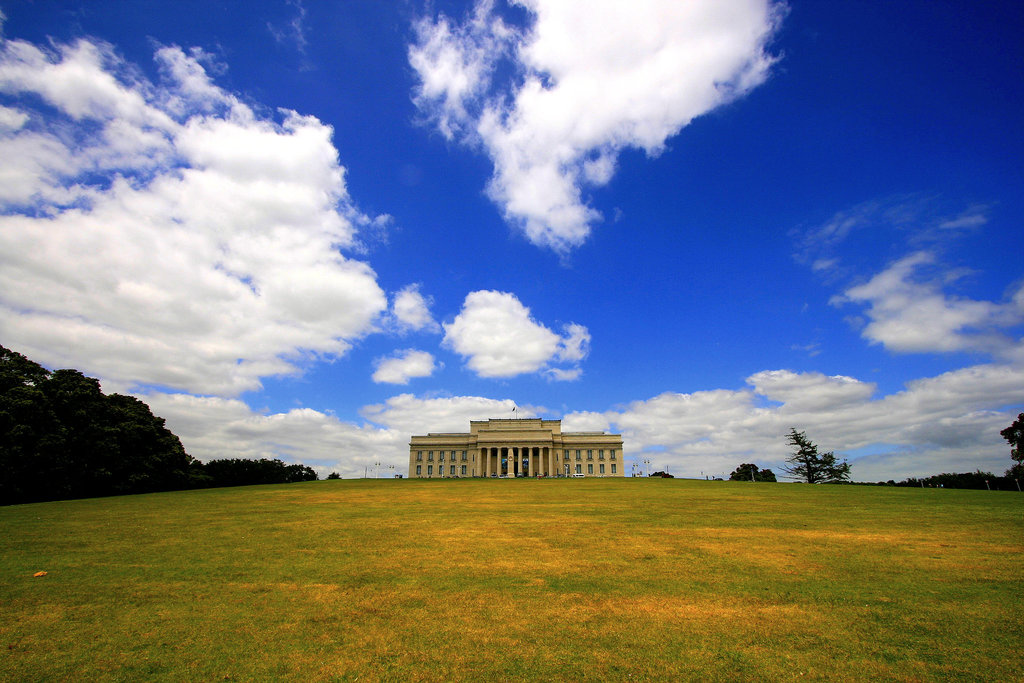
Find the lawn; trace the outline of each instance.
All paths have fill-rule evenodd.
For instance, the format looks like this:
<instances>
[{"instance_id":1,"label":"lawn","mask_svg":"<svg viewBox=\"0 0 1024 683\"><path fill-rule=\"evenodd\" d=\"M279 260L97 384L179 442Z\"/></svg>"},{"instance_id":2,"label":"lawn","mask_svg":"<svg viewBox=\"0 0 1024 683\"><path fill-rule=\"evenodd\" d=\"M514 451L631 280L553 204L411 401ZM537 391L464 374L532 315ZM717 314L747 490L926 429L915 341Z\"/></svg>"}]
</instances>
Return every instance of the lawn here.
<instances>
[{"instance_id":1,"label":"lawn","mask_svg":"<svg viewBox=\"0 0 1024 683\"><path fill-rule=\"evenodd\" d=\"M575 480L346 480L58 502L0 508L0 676L5 680L680 680L1024 680L1020 638L1024 630L1024 495L1000 492L639 479Z\"/></svg>"}]
</instances>

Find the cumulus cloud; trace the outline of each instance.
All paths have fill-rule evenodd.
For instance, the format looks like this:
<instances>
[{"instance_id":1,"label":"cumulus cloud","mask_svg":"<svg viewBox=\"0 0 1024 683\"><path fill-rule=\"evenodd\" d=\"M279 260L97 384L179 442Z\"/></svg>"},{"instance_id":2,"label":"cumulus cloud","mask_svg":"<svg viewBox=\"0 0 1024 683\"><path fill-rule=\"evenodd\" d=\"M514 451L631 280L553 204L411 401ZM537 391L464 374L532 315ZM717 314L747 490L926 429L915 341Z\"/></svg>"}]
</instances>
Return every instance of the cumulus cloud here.
<instances>
[{"instance_id":1,"label":"cumulus cloud","mask_svg":"<svg viewBox=\"0 0 1024 683\"><path fill-rule=\"evenodd\" d=\"M747 379L747 388L680 393L668 392L603 412L576 412L562 416L566 431L621 431L626 460L652 459L655 469L667 469L679 476L722 476L744 461L778 469L790 452L784 438L791 426L805 432L821 448L851 459L854 479L869 481L980 468L1000 472L1009 465L1007 446L998 434L1024 406L1024 370L1020 365L994 364L970 367L910 382L899 392L879 397L875 385L855 378L785 370L760 371ZM360 410L366 424L356 425L315 410L299 409L277 414L260 414L238 400L155 393L143 397L181 438L188 452L203 460L224 457L273 457L312 465L322 475L335 470L346 476L360 476L375 460L393 465L402 473L407 464L409 436L431 432L466 432L470 421L492 418L550 416L545 408L517 405L511 400L474 396L420 397L406 393Z\"/></svg>"},{"instance_id":2,"label":"cumulus cloud","mask_svg":"<svg viewBox=\"0 0 1024 683\"><path fill-rule=\"evenodd\" d=\"M422 19L416 26L417 41L409 48L409 59L419 78L415 103L443 134L484 150L495 168L487 191L510 222L520 227L532 243L564 252L584 242L600 214L586 203L583 190L610 182L619 152L634 147L658 155L670 138L697 117L750 91L766 79L774 59L765 49L779 24L783 6L766 0L644 0L626 3L615 0L569 3L546 0L520 0L514 3L529 12L529 25L521 28L505 23L491 0L478 0L471 17L459 25L444 16ZM500 80L508 72L515 74L513 83Z\"/></svg>"},{"instance_id":3,"label":"cumulus cloud","mask_svg":"<svg viewBox=\"0 0 1024 683\"><path fill-rule=\"evenodd\" d=\"M373 382L407 385L411 378L428 377L432 375L435 368L434 358L430 353L413 349L400 351L390 357L380 358L375 361L375 371L372 376Z\"/></svg>"},{"instance_id":4,"label":"cumulus cloud","mask_svg":"<svg viewBox=\"0 0 1024 683\"><path fill-rule=\"evenodd\" d=\"M420 331L435 332L439 331L440 327L431 314L429 308L432 301L420 293L418 284L412 284L397 292L392 300L391 313L399 331Z\"/></svg>"},{"instance_id":5,"label":"cumulus cloud","mask_svg":"<svg viewBox=\"0 0 1024 683\"><path fill-rule=\"evenodd\" d=\"M154 392L141 397L180 439L189 454L203 461L224 458L275 458L309 465L323 477L334 471L345 477L358 477L373 471L374 462L394 466L396 473L407 473L410 435L441 431L467 432L471 421L515 416L530 417L536 414L532 407L515 405L513 401L470 396L417 398L411 394L398 395L381 404L369 405L361 411L367 422L360 424L344 421L331 414L307 408L298 408L282 413L259 413L237 399Z\"/></svg>"},{"instance_id":6,"label":"cumulus cloud","mask_svg":"<svg viewBox=\"0 0 1024 683\"><path fill-rule=\"evenodd\" d=\"M407 470L409 434L393 429L366 424L358 425L342 421L332 415L306 408L295 409L285 413L263 414L253 411L240 400L177 394L154 393L143 397L155 413L165 418L168 428L179 436L188 454L204 461L223 458L277 458L289 462L299 462L313 467L322 478L332 471L347 477L361 476L376 462L395 466L397 472L403 473Z\"/></svg>"},{"instance_id":7,"label":"cumulus cloud","mask_svg":"<svg viewBox=\"0 0 1024 683\"><path fill-rule=\"evenodd\" d=\"M561 337L533 319L529 310L511 293L482 290L468 294L459 313L452 322L443 325L445 335L442 344L468 359L467 366L481 377L508 377L548 370L550 376L557 380L574 379L579 376L578 363L586 356L590 335L584 326L573 323L565 325L565 335ZM572 367L556 367L556 363L570 363Z\"/></svg>"},{"instance_id":8,"label":"cumulus cloud","mask_svg":"<svg viewBox=\"0 0 1024 683\"><path fill-rule=\"evenodd\" d=\"M941 287L956 278L956 273L946 273L929 278L920 278L918 273L937 262L933 253L921 251L902 258L864 283L847 289L843 294L832 299L834 306L851 303L867 305L866 315L870 321L861 332L865 338L895 351L904 352L998 351L1015 349L1019 344L999 330L1024 323L1024 311L1016 301L1000 303L947 296Z\"/></svg>"},{"instance_id":9,"label":"cumulus cloud","mask_svg":"<svg viewBox=\"0 0 1024 683\"><path fill-rule=\"evenodd\" d=\"M4 160L0 189L0 331L6 343L49 365L80 367L115 386L150 385L228 396L260 387L260 377L299 372L304 357L343 354L353 341L373 330L387 302L370 267L339 252L356 244L357 230L375 220L360 213L349 196L329 125L289 110L267 117L213 84L203 64L210 58L201 51L162 46L155 54L163 79L151 83L107 45L86 40L45 49L20 40L4 40L0 52L0 91L8 100L0 119L0 155Z\"/></svg>"},{"instance_id":10,"label":"cumulus cloud","mask_svg":"<svg viewBox=\"0 0 1024 683\"><path fill-rule=\"evenodd\" d=\"M518 406L510 399L501 400L474 396L459 396L419 398L411 394L402 394L388 399L385 403L366 406L361 412L362 416L375 423L407 435L424 434L431 432L467 432L470 420L484 420L492 418L534 417L537 412L530 406Z\"/></svg>"},{"instance_id":11,"label":"cumulus cloud","mask_svg":"<svg viewBox=\"0 0 1024 683\"><path fill-rule=\"evenodd\" d=\"M573 428L618 429L624 435L626 455L632 458L650 457L658 466L682 476L725 476L743 461L777 468L790 453L784 437L791 426L803 431L822 448L850 458L854 479L870 481L980 468L1001 472L1009 465L1006 448L997 432L1011 422L1024 402L1024 370L1020 365L993 364L974 366L907 383L905 390L877 398L875 385L849 377L779 370L758 372L747 379L748 388L663 394L602 413L575 413L565 416L564 424Z\"/></svg>"}]
</instances>

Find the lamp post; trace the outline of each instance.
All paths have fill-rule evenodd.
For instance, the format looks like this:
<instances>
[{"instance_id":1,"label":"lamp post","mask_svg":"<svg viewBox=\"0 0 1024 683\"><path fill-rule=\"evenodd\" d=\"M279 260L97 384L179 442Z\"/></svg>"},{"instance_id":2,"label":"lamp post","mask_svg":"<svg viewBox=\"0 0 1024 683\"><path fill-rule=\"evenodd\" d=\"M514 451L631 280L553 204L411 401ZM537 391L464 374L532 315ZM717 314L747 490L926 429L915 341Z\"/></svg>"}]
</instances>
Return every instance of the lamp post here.
<instances>
[{"instance_id":1,"label":"lamp post","mask_svg":"<svg viewBox=\"0 0 1024 683\"><path fill-rule=\"evenodd\" d=\"M648 477L650 476L650 472L651 460L649 459L644 459L643 462L645 464L646 476Z\"/></svg>"}]
</instances>

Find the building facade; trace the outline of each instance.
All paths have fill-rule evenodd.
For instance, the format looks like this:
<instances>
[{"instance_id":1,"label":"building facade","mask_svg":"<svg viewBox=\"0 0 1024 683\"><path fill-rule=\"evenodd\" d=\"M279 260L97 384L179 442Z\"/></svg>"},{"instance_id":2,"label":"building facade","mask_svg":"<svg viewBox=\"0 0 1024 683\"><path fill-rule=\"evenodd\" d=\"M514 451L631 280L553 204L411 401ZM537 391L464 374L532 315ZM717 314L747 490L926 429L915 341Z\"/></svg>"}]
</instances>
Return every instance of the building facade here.
<instances>
[{"instance_id":1,"label":"building facade","mask_svg":"<svg viewBox=\"0 0 1024 683\"><path fill-rule=\"evenodd\" d=\"M471 421L469 433L434 433L411 437L409 477L414 478L553 476L611 477L625 476L622 435L599 432L562 432L560 420L537 419L492 419L484 421Z\"/></svg>"}]
</instances>

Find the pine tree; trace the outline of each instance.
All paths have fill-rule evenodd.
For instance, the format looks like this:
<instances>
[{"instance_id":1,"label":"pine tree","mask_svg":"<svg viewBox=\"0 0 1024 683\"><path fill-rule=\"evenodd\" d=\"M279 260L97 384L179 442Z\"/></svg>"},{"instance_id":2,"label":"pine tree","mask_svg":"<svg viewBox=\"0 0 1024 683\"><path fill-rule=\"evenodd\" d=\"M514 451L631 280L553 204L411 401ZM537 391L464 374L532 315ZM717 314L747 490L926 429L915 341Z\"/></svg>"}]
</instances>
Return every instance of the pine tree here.
<instances>
[{"instance_id":1,"label":"pine tree","mask_svg":"<svg viewBox=\"0 0 1024 683\"><path fill-rule=\"evenodd\" d=\"M1017 479L1024 478L1024 413L1020 413L1015 421L1007 428L1000 432L1001 436L1008 441L1011 447L1010 457L1014 462L1010 469L1006 471L1006 476Z\"/></svg>"},{"instance_id":2,"label":"pine tree","mask_svg":"<svg viewBox=\"0 0 1024 683\"><path fill-rule=\"evenodd\" d=\"M816 445L807 438L805 432L798 432L792 427L787 442L797 449L787 461L787 465L782 468L788 476L811 484L820 483L831 483L848 480L850 466L845 460L838 462L833 452L819 453Z\"/></svg>"}]
</instances>

